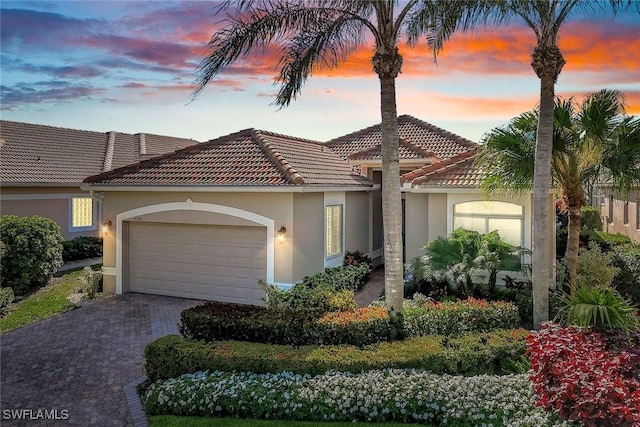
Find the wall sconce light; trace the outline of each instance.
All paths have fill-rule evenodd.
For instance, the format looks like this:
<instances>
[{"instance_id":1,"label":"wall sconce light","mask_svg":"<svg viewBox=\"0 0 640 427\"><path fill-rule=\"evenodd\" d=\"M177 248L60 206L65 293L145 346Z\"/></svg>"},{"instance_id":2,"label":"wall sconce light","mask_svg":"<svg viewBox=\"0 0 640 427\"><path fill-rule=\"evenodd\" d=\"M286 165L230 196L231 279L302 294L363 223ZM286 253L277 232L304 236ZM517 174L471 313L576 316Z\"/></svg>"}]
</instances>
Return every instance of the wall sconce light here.
<instances>
[{"instance_id":1,"label":"wall sconce light","mask_svg":"<svg viewBox=\"0 0 640 427\"><path fill-rule=\"evenodd\" d=\"M107 220L107 221L103 223L103 233L107 233L112 225L112 221L111 220Z\"/></svg>"},{"instance_id":2,"label":"wall sconce light","mask_svg":"<svg viewBox=\"0 0 640 427\"><path fill-rule=\"evenodd\" d=\"M283 242L284 240L284 236L287 230L285 226L281 226L279 230L277 231L278 235L278 238L279 242Z\"/></svg>"}]
</instances>

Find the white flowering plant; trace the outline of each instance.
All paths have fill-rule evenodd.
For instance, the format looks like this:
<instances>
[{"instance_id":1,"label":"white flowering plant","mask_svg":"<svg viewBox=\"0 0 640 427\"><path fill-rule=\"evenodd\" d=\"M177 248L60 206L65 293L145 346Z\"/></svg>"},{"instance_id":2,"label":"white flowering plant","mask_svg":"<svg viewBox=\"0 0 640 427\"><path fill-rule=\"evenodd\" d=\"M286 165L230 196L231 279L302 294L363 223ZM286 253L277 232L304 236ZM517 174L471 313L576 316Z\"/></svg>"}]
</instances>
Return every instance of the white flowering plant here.
<instances>
[{"instance_id":1,"label":"white flowering plant","mask_svg":"<svg viewBox=\"0 0 640 427\"><path fill-rule=\"evenodd\" d=\"M439 375L420 370L402 369L386 369L353 374L331 371L317 376L293 374L285 372L275 374L233 373L218 371L209 373L201 372L154 383L143 394L144 409L151 415L169 414L195 416L223 416L286 420L329 421L405 422L455 426L519 426L523 427L570 426L574 424L561 421L554 414L535 407L533 391L526 374L499 376L482 375L471 377Z\"/></svg>"}]
</instances>

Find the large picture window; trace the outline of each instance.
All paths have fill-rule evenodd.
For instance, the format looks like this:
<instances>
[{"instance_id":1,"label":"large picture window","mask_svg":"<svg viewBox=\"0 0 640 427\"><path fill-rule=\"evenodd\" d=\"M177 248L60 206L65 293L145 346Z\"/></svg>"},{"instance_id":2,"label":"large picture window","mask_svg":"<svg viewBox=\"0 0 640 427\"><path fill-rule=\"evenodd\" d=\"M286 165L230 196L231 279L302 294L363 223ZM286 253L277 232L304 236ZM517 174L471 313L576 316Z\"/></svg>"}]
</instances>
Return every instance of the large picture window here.
<instances>
[{"instance_id":1,"label":"large picture window","mask_svg":"<svg viewBox=\"0 0 640 427\"><path fill-rule=\"evenodd\" d=\"M331 205L326 207L326 258L337 256L342 253L342 205Z\"/></svg>"},{"instance_id":2,"label":"large picture window","mask_svg":"<svg viewBox=\"0 0 640 427\"><path fill-rule=\"evenodd\" d=\"M93 202L92 198L72 198L71 209L71 228L90 228L94 226L93 215Z\"/></svg>"},{"instance_id":3,"label":"large picture window","mask_svg":"<svg viewBox=\"0 0 640 427\"><path fill-rule=\"evenodd\" d=\"M511 203L495 201L473 201L455 204L453 207L454 214L453 223L453 229L461 228L472 230L485 234L495 230L499 232L501 238L510 244L518 246L524 246L524 210L523 206Z\"/></svg>"}]
</instances>

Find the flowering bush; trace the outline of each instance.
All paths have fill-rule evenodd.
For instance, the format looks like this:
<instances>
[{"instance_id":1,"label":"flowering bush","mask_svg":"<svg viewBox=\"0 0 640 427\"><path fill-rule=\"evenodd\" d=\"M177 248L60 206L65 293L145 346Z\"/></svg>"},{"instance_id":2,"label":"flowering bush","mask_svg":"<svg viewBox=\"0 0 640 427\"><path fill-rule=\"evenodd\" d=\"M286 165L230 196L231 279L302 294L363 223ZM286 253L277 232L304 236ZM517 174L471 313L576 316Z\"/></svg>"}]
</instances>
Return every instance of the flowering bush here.
<instances>
[{"instance_id":1,"label":"flowering bush","mask_svg":"<svg viewBox=\"0 0 640 427\"><path fill-rule=\"evenodd\" d=\"M407 336L421 336L433 334L453 335L471 332L484 332L499 329L505 329L516 328L520 322L518 309L513 303L501 301L489 302L470 297L466 300L454 302L435 302L417 293L412 300L405 300L403 308L404 320L404 329Z\"/></svg>"},{"instance_id":2,"label":"flowering bush","mask_svg":"<svg viewBox=\"0 0 640 427\"><path fill-rule=\"evenodd\" d=\"M323 344L341 344L346 343L360 346L375 343L383 340L389 336L390 332L390 321L388 310L383 307L364 307L354 311L350 311L327 313L316 322L313 328L317 331L317 335L323 339Z\"/></svg>"},{"instance_id":3,"label":"flowering bush","mask_svg":"<svg viewBox=\"0 0 640 427\"><path fill-rule=\"evenodd\" d=\"M493 426L552 426L569 425L558 421L555 416L534 407L532 390L526 375L464 377L434 374L417 370L388 369L357 374L330 372L316 376L295 374L284 372L276 374L228 373L217 371L210 373L199 372L152 384L143 395L144 407L149 415L161 414L248 417L260 419L323 421L427 422L436 425Z\"/></svg>"},{"instance_id":4,"label":"flowering bush","mask_svg":"<svg viewBox=\"0 0 640 427\"><path fill-rule=\"evenodd\" d=\"M527 341L533 369L531 380L535 386L536 404L548 410L554 410L563 418L582 422L588 426L640 426L640 354L623 348L619 349L608 348L606 337L598 332L576 328L562 328L554 324L545 324L541 331L528 336Z\"/></svg>"},{"instance_id":5,"label":"flowering bush","mask_svg":"<svg viewBox=\"0 0 640 427\"><path fill-rule=\"evenodd\" d=\"M431 336L406 339L402 341L385 342L369 345L363 348L345 345L301 346L297 347L236 341L220 341L213 343L187 340L175 335L165 336L147 345L144 356L145 370L151 380L171 378L184 374L207 370L246 371L259 373L278 372L285 370L302 374L319 374L331 370L355 372L386 368L416 368L438 373L461 374L465 375L523 373L531 368L524 354L526 349L525 341L528 331L520 329L468 335L457 337Z\"/></svg>"}]
</instances>

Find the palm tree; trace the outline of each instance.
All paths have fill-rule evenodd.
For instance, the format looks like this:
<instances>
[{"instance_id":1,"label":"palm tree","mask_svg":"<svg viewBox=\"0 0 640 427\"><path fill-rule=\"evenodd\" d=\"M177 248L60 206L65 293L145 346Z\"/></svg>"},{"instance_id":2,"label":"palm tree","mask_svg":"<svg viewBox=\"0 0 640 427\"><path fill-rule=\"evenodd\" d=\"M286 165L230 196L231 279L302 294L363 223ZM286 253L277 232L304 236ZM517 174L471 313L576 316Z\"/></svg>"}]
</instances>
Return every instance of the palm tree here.
<instances>
[{"instance_id":1,"label":"palm tree","mask_svg":"<svg viewBox=\"0 0 640 427\"><path fill-rule=\"evenodd\" d=\"M357 48L370 42L369 36L373 38L372 68L379 78L382 131L382 189L386 304L394 318L402 309L403 288L401 192L399 173L398 132L395 83L402 66L403 59L398 49L400 38L405 36L410 46L414 45L424 36L429 39L431 25L430 21L439 0L409 0L397 12L398 0L375 0L365 1L331 0L306 1L302 0L245 0L225 3L221 10L235 9L233 16L228 16L228 25L213 34L208 46L209 52L200 64L194 97L215 77L240 58L244 58L252 51L271 45L279 45L282 53L278 67L280 71L276 81L281 85L274 103L280 107L288 106L300 93L305 81L319 68L335 68ZM447 28L454 29L455 25L447 22Z\"/></svg>"},{"instance_id":2,"label":"palm tree","mask_svg":"<svg viewBox=\"0 0 640 427\"><path fill-rule=\"evenodd\" d=\"M625 115L624 98L620 92L606 89L596 93L587 94L580 105L573 98L566 100L556 99L553 115L553 137L550 184L557 188L568 210L568 239L565 256L569 272L572 294L575 288L582 208L588 204L587 187L596 180L607 180L615 190L627 195L633 185L640 181L640 118ZM507 126L493 130L485 136L477 158L477 164L483 169L482 188L489 193L504 190L520 192L530 190L534 177L535 137L541 118L538 110L524 113L511 121Z\"/></svg>"},{"instance_id":3,"label":"palm tree","mask_svg":"<svg viewBox=\"0 0 640 427\"><path fill-rule=\"evenodd\" d=\"M503 25L514 19L521 19L536 35L537 43L532 54L532 67L540 81L539 119L536 134L535 157L533 187L533 255L532 259L533 285L534 327L539 327L541 322L549 320L548 303L548 291L551 278L548 228L551 222L548 208L551 178L551 168L553 120L555 89L555 83L563 68L565 61L557 43L561 27L572 13L582 12L587 13L615 11L622 7L632 5L632 0L518 0L477 0L486 6L480 9L472 2L462 2L459 8L447 8L440 20L446 23L464 24L463 30L470 29L480 23L491 23L497 25ZM441 47L453 32L446 24L436 28L434 39L435 46ZM454 13L453 18L446 15Z\"/></svg>"}]
</instances>

